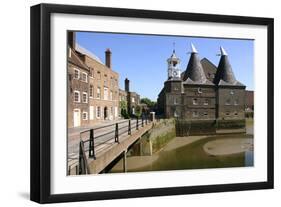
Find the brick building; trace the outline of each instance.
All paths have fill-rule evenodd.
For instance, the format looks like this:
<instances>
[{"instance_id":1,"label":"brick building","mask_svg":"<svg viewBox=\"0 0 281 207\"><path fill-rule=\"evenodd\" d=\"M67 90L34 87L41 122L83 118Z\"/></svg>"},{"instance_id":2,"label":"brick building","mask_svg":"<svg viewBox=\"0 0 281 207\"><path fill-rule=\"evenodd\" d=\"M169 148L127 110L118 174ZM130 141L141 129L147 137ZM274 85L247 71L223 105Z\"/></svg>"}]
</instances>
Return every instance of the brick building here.
<instances>
[{"instance_id":1,"label":"brick building","mask_svg":"<svg viewBox=\"0 0 281 207\"><path fill-rule=\"evenodd\" d=\"M74 51L72 47L68 47L68 92L67 90L68 96L68 127L75 127L83 125L89 125L88 116L88 109L89 111L88 102L88 93L89 89L88 84L88 79L89 69L86 64L81 61L77 53Z\"/></svg>"},{"instance_id":2,"label":"brick building","mask_svg":"<svg viewBox=\"0 0 281 207\"><path fill-rule=\"evenodd\" d=\"M136 110L137 106L141 106L140 103L140 95L138 93L130 91L130 83L129 79L126 78L125 81L125 90L119 89L119 93L120 101L126 101L127 105L127 111L129 115L135 115Z\"/></svg>"},{"instance_id":3,"label":"brick building","mask_svg":"<svg viewBox=\"0 0 281 207\"><path fill-rule=\"evenodd\" d=\"M68 32L68 63L67 67L68 79L68 127L91 126L96 123L116 120L120 118L120 101L125 100L128 107L128 111L130 115L134 113L136 107L139 103L140 97L137 93L129 91L129 80L125 79L125 91L119 89L119 74L112 69L112 62L111 58L112 54L109 48L105 50L105 65L99 58L89 51L76 44L76 36L75 32Z\"/></svg>"},{"instance_id":4,"label":"brick building","mask_svg":"<svg viewBox=\"0 0 281 207\"><path fill-rule=\"evenodd\" d=\"M69 32L68 35L68 98L68 127L88 126L100 122L108 120L115 120L119 118L119 74L112 70L111 59L111 52L109 48L105 52L105 65L95 55L76 44L75 37L75 32Z\"/></svg>"},{"instance_id":5,"label":"brick building","mask_svg":"<svg viewBox=\"0 0 281 207\"><path fill-rule=\"evenodd\" d=\"M112 70L111 63L111 52L109 48L105 52L105 65L100 60L89 54L83 54L83 58L86 64L89 68L89 120L91 124L105 120L115 120L119 118L118 112L119 102L118 98L119 88L119 74Z\"/></svg>"},{"instance_id":6,"label":"brick building","mask_svg":"<svg viewBox=\"0 0 281 207\"><path fill-rule=\"evenodd\" d=\"M226 120L245 120L245 90L246 86L237 81L235 77L228 59L228 55L221 46L221 56L218 67L205 58L201 60L195 47L191 44L191 55L186 70L182 73L180 73L179 65L180 61L173 50L172 56L167 60L168 64L168 80L164 82L164 86L158 96L158 105L159 113L164 115L167 118L174 117L187 120L213 120L218 122Z\"/></svg>"}]
</instances>

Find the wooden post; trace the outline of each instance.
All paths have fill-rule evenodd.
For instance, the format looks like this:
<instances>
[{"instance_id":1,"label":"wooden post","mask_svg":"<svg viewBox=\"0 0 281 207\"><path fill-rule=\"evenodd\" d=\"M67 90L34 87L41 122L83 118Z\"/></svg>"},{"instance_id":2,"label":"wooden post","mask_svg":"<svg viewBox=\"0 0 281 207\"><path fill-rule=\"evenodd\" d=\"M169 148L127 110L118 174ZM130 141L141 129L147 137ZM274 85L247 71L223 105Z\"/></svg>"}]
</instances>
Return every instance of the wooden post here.
<instances>
[{"instance_id":1,"label":"wooden post","mask_svg":"<svg viewBox=\"0 0 281 207\"><path fill-rule=\"evenodd\" d=\"M136 130L140 129L138 127L138 118L137 116L136 128Z\"/></svg>"}]
</instances>

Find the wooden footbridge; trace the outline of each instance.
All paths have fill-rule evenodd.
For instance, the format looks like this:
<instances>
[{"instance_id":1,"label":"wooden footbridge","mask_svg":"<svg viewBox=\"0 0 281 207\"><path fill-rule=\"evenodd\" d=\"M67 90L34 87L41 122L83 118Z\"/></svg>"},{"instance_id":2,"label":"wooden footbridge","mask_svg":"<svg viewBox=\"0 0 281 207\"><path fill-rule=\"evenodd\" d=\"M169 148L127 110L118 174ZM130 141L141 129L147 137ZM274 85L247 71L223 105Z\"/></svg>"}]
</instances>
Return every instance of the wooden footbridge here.
<instances>
[{"instance_id":1,"label":"wooden footbridge","mask_svg":"<svg viewBox=\"0 0 281 207\"><path fill-rule=\"evenodd\" d=\"M126 173L126 154L128 149L136 142L146 133L152 128L153 122L145 116L140 119L129 119L99 127L93 128L80 132L80 141L77 141L72 155L77 155L72 158L68 157L68 175L85 174L97 174L102 172L116 159L121 156L123 157L123 169Z\"/></svg>"}]
</instances>

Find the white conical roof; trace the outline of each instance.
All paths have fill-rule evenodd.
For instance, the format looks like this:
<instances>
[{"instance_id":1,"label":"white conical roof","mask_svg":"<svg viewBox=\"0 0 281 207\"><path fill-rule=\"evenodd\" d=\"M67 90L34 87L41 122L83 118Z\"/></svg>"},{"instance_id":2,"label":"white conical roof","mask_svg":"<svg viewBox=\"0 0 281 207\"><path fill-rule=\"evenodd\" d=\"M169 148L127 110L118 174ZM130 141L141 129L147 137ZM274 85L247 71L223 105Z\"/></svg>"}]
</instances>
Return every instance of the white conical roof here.
<instances>
[{"instance_id":1,"label":"white conical roof","mask_svg":"<svg viewBox=\"0 0 281 207\"><path fill-rule=\"evenodd\" d=\"M228 55L223 47L221 45L220 49L221 53L221 56L226 55L227 56Z\"/></svg>"},{"instance_id":2,"label":"white conical roof","mask_svg":"<svg viewBox=\"0 0 281 207\"><path fill-rule=\"evenodd\" d=\"M194 45L191 43L191 53L198 53L198 52Z\"/></svg>"}]
</instances>

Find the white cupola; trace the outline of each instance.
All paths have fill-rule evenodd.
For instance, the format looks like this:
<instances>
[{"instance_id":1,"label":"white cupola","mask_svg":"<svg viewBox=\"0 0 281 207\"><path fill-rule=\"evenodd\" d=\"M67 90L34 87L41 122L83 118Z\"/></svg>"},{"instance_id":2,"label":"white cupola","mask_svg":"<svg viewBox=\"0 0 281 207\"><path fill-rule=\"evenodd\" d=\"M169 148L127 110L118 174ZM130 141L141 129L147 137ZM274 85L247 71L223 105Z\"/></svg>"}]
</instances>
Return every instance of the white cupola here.
<instances>
[{"instance_id":1,"label":"white cupola","mask_svg":"<svg viewBox=\"0 0 281 207\"><path fill-rule=\"evenodd\" d=\"M180 68L179 70L180 59L176 56L175 51L174 49L173 52L170 58L167 59L168 67L168 79L176 79L180 78Z\"/></svg>"}]
</instances>

